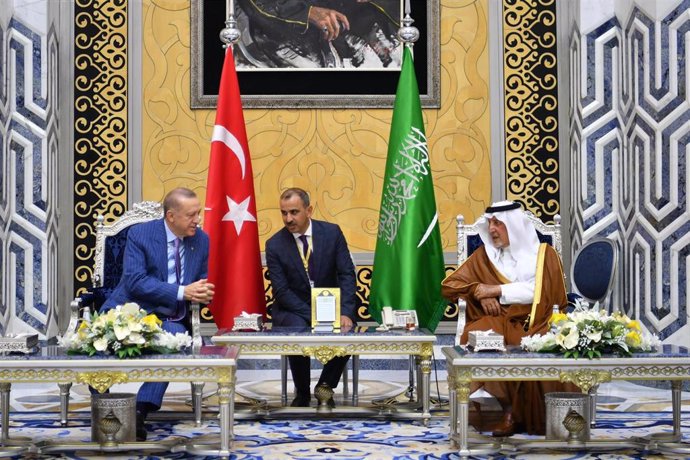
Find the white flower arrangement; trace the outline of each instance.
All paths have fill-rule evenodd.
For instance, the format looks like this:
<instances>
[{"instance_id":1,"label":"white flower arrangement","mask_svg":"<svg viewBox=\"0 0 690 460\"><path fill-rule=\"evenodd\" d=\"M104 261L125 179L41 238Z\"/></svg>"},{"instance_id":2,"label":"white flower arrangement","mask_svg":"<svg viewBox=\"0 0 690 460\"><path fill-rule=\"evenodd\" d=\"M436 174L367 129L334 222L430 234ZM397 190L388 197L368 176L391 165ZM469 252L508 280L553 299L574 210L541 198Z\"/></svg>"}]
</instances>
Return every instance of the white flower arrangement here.
<instances>
[{"instance_id":1,"label":"white flower arrangement","mask_svg":"<svg viewBox=\"0 0 690 460\"><path fill-rule=\"evenodd\" d=\"M640 323L619 312L607 315L605 311L599 309L598 301L591 309L588 303L578 299L575 303L575 309L569 313L554 313L550 319L551 329L547 334L522 337L521 346L526 351L563 353L565 357L582 357L593 358L600 357L603 352L624 355L629 355L634 352L648 352L659 347L661 343L658 337L642 330Z\"/></svg>"},{"instance_id":2,"label":"white flower arrangement","mask_svg":"<svg viewBox=\"0 0 690 460\"><path fill-rule=\"evenodd\" d=\"M187 332L174 334L164 331L161 327L162 323L155 314L150 314L141 308L135 303L124 303L102 314L94 314L91 322L83 321L76 332L69 332L59 339L59 344L72 353L82 353L92 356L98 353L102 353L107 355L114 354L121 358L125 358L139 356L145 351L165 353L178 351L191 345L192 339Z\"/></svg>"}]
</instances>

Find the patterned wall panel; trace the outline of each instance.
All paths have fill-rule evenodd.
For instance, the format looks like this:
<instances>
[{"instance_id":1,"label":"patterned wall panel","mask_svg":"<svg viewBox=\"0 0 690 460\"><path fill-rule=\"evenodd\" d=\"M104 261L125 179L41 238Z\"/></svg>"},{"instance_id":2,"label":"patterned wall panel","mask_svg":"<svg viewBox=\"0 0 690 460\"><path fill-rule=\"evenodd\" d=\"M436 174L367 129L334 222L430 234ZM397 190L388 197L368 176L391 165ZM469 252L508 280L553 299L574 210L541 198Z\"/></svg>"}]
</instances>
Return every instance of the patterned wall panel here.
<instances>
[{"instance_id":1,"label":"patterned wall panel","mask_svg":"<svg viewBox=\"0 0 690 460\"><path fill-rule=\"evenodd\" d=\"M571 154L571 168L570 228L572 256L585 241L597 236L606 236L616 241L622 250L626 245L623 228L624 214L630 214L632 192L630 185L631 174L623 174L624 169L622 152L625 141L625 119L629 119L630 108L620 104L621 98L615 96L621 94L624 84L621 79L613 79L614 71L619 74L621 70L620 50L621 44L621 31L617 20L614 18L602 24L581 40L578 34L571 35L571 88L577 88L583 92L573 99L570 118ZM621 301L625 276L618 276L619 281L612 297L612 303L619 309L628 304ZM624 249L620 254L619 271L627 257ZM580 59L582 47L587 58L583 69Z\"/></svg>"},{"instance_id":2,"label":"patterned wall panel","mask_svg":"<svg viewBox=\"0 0 690 460\"><path fill-rule=\"evenodd\" d=\"M7 261L5 248L7 240L7 223L9 219L9 182L7 178L8 164L8 152L7 135L9 128L9 101L8 94L9 88L7 68L8 60L9 24L3 20L0 24L0 155L3 155L0 159L0 243L0 290L0 333L4 333L7 325L8 305L7 291L9 287L9 277L6 271Z\"/></svg>"},{"instance_id":3,"label":"patterned wall panel","mask_svg":"<svg viewBox=\"0 0 690 460\"><path fill-rule=\"evenodd\" d=\"M7 134L9 130L9 100L8 96L9 88L8 74L6 70L8 65L8 47L10 26L4 22L0 25L0 153L2 157L0 161L0 181L2 181L0 188L0 240L3 244L0 244L0 319L0 333L4 334L7 326L9 300L7 296L10 280L6 269L7 265L7 254L5 248L8 240L7 225L9 221L9 202L10 196L9 183L7 179L9 155L8 151Z\"/></svg>"},{"instance_id":4,"label":"patterned wall panel","mask_svg":"<svg viewBox=\"0 0 690 460\"><path fill-rule=\"evenodd\" d=\"M636 5L630 14L610 18L582 37L576 32L571 45L571 62L577 67L581 62L587 68L577 68L572 72L579 80L573 84L577 121L571 128L573 139L573 202L577 207L572 211L574 240L578 243L597 235L607 236L618 241L622 253L619 280L619 293L614 299L614 305L641 319L644 325L668 342L690 345L687 335L687 265L689 260L690 232L686 187L689 179L686 161L690 128L690 104L686 101L688 92L685 61L686 51L685 37L690 30L690 1L677 2L675 9L657 20Z\"/></svg>"},{"instance_id":5,"label":"patterned wall panel","mask_svg":"<svg viewBox=\"0 0 690 460\"><path fill-rule=\"evenodd\" d=\"M277 202L280 191L289 186L300 186L310 191L315 208L315 217L337 223L342 227L352 252L372 252L375 246L380 199L392 110L273 109L244 110L254 171L261 244L283 226ZM440 25L441 73L441 109L424 111L444 250L454 252L456 244L455 216L461 212L470 222L483 212L491 196L487 15L486 1L470 0L441 1ZM189 2L146 0L143 4L143 142L143 198L158 201L172 188L182 185L193 187L204 201L211 133L216 111L190 109L190 55ZM371 268L361 267L358 273L358 294L361 302L360 318L370 318L366 309ZM448 320L458 315L455 307L445 313ZM205 319L210 320L209 312L203 312Z\"/></svg>"},{"instance_id":6,"label":"patterned wall panel","mask_svg":"<svg viewBox=\"0 0 690 460\"><path fill-rule=\"evenodd\" d=\"M46 35L34 30L31 24L12 17L8 29L0 33L2 48L0 82L0 119L2 143L1 175L0 222L2 234L0 278L2 279L0 333L38 332L42 337L51 337L57 333L56 311L57 303L57 212L57 117L57 39L54 29L50 27ZM32 18L39 21L46 17Z\"/></svg>"},{"instance_id":7,"label":"patterned wall panel","mask_svg":"<svg viewBox=\"0 0 690 460\"><path fill-rule=\"evenodd\" d=\"M97 214L104 214L108 223L126 210L127 200L127 0L77 0L75 4L74 77L75 93L74 118L74 245L75 293L81 293L91 285L95 233L94 224Z\"/></svg>"},{"instance_id":8,"label":"patterned wall panel","mask_svg":"<svg viewBox=\"0 0 690 460\"><path fill-rule=\"evenodd\" d=\"M552 222L555 215L560 213L559 192L559 166L557 78L556 0L505 0L503 4L505 115L506 198L520 202L544 222Z\"/></svg>"}]
</instances>

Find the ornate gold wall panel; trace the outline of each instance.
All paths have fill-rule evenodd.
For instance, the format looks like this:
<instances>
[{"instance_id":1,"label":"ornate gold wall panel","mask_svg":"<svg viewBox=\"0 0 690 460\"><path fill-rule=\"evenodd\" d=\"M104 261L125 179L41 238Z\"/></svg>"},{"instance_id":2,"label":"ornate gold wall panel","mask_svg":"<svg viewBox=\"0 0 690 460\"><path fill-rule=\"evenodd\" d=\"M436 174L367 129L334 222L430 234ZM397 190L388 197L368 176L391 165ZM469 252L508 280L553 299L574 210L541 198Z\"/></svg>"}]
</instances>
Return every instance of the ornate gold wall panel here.
<instances>
[{"instance_id":1,"label":"ornate gold wall panel","mask_svg":"<svg viewBox=\"0 0 690 460\"><path fill-rule=\"evenodd\" d=\"M95 245L94 223L97 215L103 214L108 222L124 212L127 205L127 38L127 0L77 0L75 4L74 77L75 100L74 105L74 258L75 292L79 294L91 285L93 252Z\"/></svg>"},{"instance_id":2,"label":"ornate gold wall panel","mask_svg":"<svg viewBox=\"0 0 690 460\"><path fill-rule=\"evenodd\" d=\"M261 244L282 226L277 200L280 191L287 186L300 186L310 191L315 205L315 217L337 223L342 227L353 252L374 251L378 214L392 110L253 109L244 111L254 171ZM455 216L461 212L471 222L482 212L491 196L489 153L488 51L486 0L441 0L441 81L442 103L440 110L424 110L439 211L444 250L455 250ZM185 185L195 189L204 201L211 133L216 111L190 110L190 3L185 0L143 0L143 143L141 147L143 166L143 199L161 200L165 193L176 186Z\"/></svg>"},{"instance_id":3,"label":"ornate gold wall panel","mask_svg":"<svg viewBox=\"0 0 690 460\"><path fill-rule=\"evenodd\" d=\"M546 222L552 221L554 215L560 213L559 199L558 136L558 119L556 21L555 0L504 0L503 20L504 36L505 119L506 185L507 199L519 201L529 210Z\"/></svg>"}]
</instances>

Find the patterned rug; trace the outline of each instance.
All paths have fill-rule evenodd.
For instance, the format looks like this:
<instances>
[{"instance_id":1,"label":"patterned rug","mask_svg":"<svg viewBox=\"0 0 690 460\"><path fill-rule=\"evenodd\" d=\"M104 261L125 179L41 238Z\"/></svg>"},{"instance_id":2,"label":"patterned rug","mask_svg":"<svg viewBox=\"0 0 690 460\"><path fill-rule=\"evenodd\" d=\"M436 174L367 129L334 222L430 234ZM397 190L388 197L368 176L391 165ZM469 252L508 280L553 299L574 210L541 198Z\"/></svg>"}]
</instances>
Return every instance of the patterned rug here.
<instances>
[{"instance_id":1,"label":"patterned rug","mask_svg":"<svg viewBox=\"0 0 690 460\"><path fill-rule=\"evenodd\" d=\"M237 421L234 428L236 440L231 458L247 460L270 459L402 459L455 459L460 457L451 448L448 438L449 427L447 418L432 419L428 427L416 422L365 420L292 420L266 421ZM73 414L67 428L60 426L55 412L16 412L12 414L10 437L25 436L35 440L60 438L83 442L89 441L91 436L90 417L85 413ZM599 411L598 416L598 427L592 431L592 438L621 439L630 436L643 436L648 434L672 431L669 412L637 412ZM498 455L480 458L503 459L644 459L678 458L628 450L597 453L571 452L564 453L538 452L522 454ZM191 438L195 436L220 432L217 423L213 420L199 428L188 422L155 421L149 424L150 440L161 440L173 437ZM169 458L173 459L204 458L181 453L158 454L148 456L137 453L99 454L92 452L72 452L57 456L29 456L25 454L14 458L117 459ZM689 413L683 412L683 432L690 428Z\"/></svg>"}]
</instances>

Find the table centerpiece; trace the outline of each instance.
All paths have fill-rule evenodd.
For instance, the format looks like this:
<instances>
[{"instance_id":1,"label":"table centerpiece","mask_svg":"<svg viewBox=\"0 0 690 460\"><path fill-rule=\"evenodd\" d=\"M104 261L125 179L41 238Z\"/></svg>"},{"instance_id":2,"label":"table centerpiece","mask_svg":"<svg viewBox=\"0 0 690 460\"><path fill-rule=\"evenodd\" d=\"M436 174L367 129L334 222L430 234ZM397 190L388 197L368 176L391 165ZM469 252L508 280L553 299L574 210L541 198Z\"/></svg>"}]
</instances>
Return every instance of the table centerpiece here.
<instances>
[{"instance_id":1,"label":"table centerpiece","mask_svg":"<svg viewBox=\"0 0 690 460\"><path fill-rule=\"evenodd\" d=\"M94 313L90 321L83 320L76 331L67 333L57 340L70 354L87 354L91 356L98 354L115 355L119 358L126 358L135 357L147 352L162 353L177 352L191 345L192 339L187 332L173 334L162 329L162 321L154 314L150 314L135 303L125 303L100 314Z\"/></svg>"},{"instance_id":2,"label":"table centerpiece","mask_svg":"<svg viewBox=\"0 0 690 460\"><path fill-rule=\"evenodd\" d=\"M545 335L537 335L522 337L521 347L527 351L538 352L563 353L564 357L580 358L578 357L597 358L604 353L617 354L623 356L628 356L635 352L651 352L662 344L656 335L643 331L639 321L631 319L622 312L616 311L609 315L605 310L599 308L598 302L591 306L587 302L577 299L574 310L568 313L554 313L549 320L550 329Z\"/></svg>"}]
</instances>

